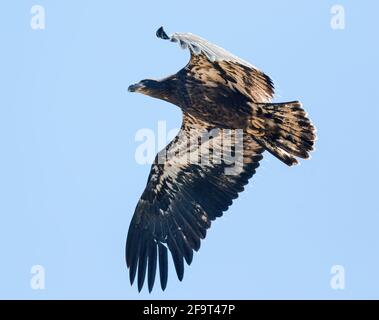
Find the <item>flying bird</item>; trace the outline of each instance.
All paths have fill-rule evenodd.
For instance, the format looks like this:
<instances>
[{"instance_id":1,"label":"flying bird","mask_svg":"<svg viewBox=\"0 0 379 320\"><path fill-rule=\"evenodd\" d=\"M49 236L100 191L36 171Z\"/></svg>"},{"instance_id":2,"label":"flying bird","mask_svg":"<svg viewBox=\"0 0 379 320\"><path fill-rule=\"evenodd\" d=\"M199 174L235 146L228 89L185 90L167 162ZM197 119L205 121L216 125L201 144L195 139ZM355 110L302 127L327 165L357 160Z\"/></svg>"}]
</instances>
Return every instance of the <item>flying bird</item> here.
<instances>
[{"instance_id":1,"label":"flying bird","mask_svg":"<svg viewBox=\"0 0 379 320\"><path fill-rule=\"evenodd\" d=\"M316 138L315 129L299 101L280 103L272 103L274 88L272 79L249 63L219 47L191 33L174 33L169 37L161 26L156 34L159 38L179 43L180 47L190 51L190 60L186 66L175 74L160 80L146 79L128 87L129 92L137 92L172 103L182 110L183 117L181 129L177 135L157 156L151 168L146 187L137 205L130 225L126 242L126 259L131 285L137 276L138 290L142 290L146 276L149 293L153 288L158 269L161 287L165 291L168 278L168 250L171 254L178 279L182 281L184 273L184 263L191 264L194 252L199 250L201 241L215 219L222 216L255 173L263 154L266 150L288 166L298 164L297 158L308 159ZM197 161L185 154L193 152L193 140L198 142L199 156L210 151L209 161ZM242 130L241 149L231 143L237 140L237 133L232 134L234 139L227 140L222 133L228 130ZM220 156L216 162L215 149L230 147L235 164ZM219 130L219 133L199 142L198 137L211 130ZM232 173L226 171L236 167L240 168Z\"/></svg>"}]
</instances>

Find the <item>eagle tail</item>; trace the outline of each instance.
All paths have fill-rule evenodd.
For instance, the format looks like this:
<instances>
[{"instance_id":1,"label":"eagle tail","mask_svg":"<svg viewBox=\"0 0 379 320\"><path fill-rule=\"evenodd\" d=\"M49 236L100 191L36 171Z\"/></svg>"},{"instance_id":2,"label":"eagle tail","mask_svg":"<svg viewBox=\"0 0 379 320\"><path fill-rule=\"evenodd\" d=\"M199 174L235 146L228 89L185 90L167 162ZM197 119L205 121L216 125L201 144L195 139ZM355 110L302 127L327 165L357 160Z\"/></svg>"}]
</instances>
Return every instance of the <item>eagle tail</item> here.
<instances>
[{"instance_id":1,"label":"eagle tail","mask_svg":"<svg viewBox=\"0 0 379 320\"><path fill-rule=\"evenodd\" d=\"M297 164L298 162L295 157L306 159L309 158L309 154L314 148L314 143L316 139L316 131L299 101L282 103L265 103L257 105L257 110L252 120L251 132L255 139L268 151L284 163L290 166Z\"/></svg>"}]
</instances>

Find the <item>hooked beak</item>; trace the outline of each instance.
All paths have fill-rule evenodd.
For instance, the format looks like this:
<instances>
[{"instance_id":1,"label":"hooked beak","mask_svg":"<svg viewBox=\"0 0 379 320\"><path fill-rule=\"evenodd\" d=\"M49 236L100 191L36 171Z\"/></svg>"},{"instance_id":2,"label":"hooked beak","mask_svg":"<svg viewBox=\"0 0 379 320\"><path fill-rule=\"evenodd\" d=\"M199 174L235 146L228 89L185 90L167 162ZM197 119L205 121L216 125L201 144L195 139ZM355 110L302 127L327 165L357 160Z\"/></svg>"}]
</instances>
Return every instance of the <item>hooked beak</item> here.
<instances>
[{"instance_id":1,"label":"hooked beak","mask_svg":"<svg viewBox=\"0 0 379 320\"><path fill-rule=\"evenodd\" d=\"M144 87L142 84L138 83L136 84L131 85L128 87L128 91L131 92L137 92Z\"/></svg>"}]
</instances>

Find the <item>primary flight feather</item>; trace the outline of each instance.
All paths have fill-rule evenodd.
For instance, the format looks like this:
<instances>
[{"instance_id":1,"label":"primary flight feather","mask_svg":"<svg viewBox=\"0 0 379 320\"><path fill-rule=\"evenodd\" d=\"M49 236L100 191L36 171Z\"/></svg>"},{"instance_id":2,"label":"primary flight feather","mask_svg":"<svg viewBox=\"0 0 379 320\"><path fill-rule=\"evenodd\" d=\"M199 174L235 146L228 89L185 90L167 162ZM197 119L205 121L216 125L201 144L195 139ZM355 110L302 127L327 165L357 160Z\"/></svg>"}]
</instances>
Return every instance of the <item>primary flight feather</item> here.
<instances>
[{"instance_id":1,"label":"primary flight feather","mask_svg":"<svg viewBox=\"0 0 379 320\"><path fill-rule=\"evenodd\" d=\"M177 73L161 80L147 79L129 87L129 91L142 93L174 104L181 108L183 115L182 126L177 136L157 156L151 168L146 187L138 203L129 228L126 245L126 262L129 269L130 280L132 285L137 275L138 291L142 289L146 276L149 291L152 290L158 270L162 290L166 288L168 277L168 251L170 251L178 278L182 281L184 272L184 263L191 264L194 251L199 251L201 239L204 239L212 221L221 216L238 196L258 168L262 153L266 150L289 166L299 163L295 157L307 159L312 150L316 136L314 127L298 101L282 103L270 103L274 93L273 83L269 77L247 62L219 47L199 37L189 33L175 33L169 37L161 27L156 33L159 38L179 43L182 48L190 50L191 56L189 63ZM231 150L229 157L225 156L227 150ZM236 144L240 132L239 140L241 147ZM218 156L217 150L225 154Z\"/></svg>"}]
</instances>

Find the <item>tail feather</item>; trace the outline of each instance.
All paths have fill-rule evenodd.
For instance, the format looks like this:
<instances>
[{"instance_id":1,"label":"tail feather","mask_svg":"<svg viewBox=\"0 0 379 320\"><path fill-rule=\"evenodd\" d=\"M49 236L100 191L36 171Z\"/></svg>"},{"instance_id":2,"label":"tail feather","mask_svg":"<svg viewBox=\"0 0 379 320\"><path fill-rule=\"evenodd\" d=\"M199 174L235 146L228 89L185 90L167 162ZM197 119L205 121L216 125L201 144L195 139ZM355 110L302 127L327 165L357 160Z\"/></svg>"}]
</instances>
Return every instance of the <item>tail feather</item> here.
<instances>
[{"instance_id":1,"label":"tail feather","mask_svg":"<svg viewBox=\"0 0 379 320\"><path fill-rule=\"evenodd\" d=\"M252 123L256 123L257 117L262 125L259 128L260 134L256 134L257 130L253 125L251 129L255 139L268 151L289 166L297 164L298 162L295 157L306 159L309 158L309 154L314 148L314 143L316 139L316 135L315 128L312 124L306 113L303 109L300 102L296 101L292 102L282 103L277 104L273 103L267 103L257 104Z\"/></svg>"}]
</instances>

